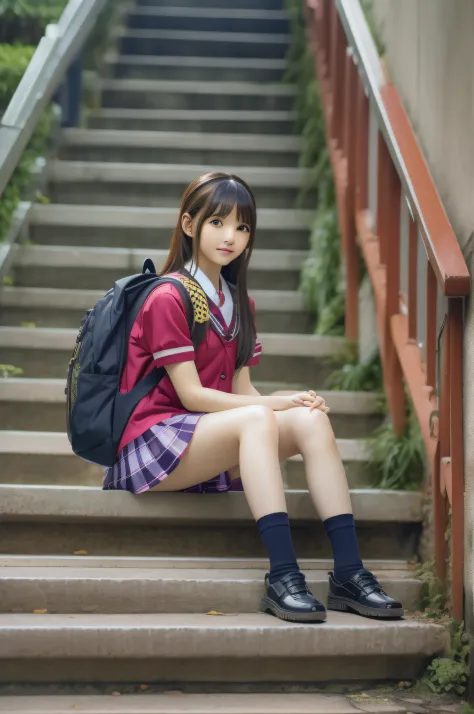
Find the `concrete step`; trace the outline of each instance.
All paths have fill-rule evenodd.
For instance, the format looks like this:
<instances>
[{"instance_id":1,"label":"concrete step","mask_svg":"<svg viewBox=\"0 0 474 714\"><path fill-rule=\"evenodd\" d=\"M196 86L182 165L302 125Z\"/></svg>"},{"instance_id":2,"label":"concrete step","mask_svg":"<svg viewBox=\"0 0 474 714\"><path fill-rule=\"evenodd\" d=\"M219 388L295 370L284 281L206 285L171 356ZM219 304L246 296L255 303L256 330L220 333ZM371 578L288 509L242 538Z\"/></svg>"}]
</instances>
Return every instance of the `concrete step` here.
<instances>
[{"instance_id":1,"label":"concrete step","mask_svg":"<svg viewBox=\"0 0 474 714\"><path fill-rule=\"evenodd\" d=\"M283 0L205 0L205 2L197 3L196 0L176 0L172 7L189 8L194 8L198 5L205 8L226 9L232 8L237 9L257 9L261 11L266 10L279 11L283 10L284 6ZM137 0L136 5L140 7L169 7L171 0Z\"/></svg>"},{"instance_id":2,"label":"concrete step","mask_svg":"<svg viewBox=\"0 0 474 714\"><path fill-rule=\"evenodd\" d=\"M38 287L24 287L4 288L0 290L0 324L16 326L20 326L24 323L33 323L38 327L53 327L78 328L85 312L102 298L108 288L112 287L114 281L107 281L108 275L100 276L100 271L91 274L103 284L103 289L77 289ZM257 329L262 332L274 332L278 330L287 333L309 333L313 331L313 319L304 309L303 297L301 293L293 291L261 289L263 290L251 290L250 294L255 299L257 310ZM33 270L26 274L22 271L20 277L19 284L35 282ZM51 285L57 284L53 270L47 270ZM83 284L87 285L91 283L83 272L84 280ZM63 274L60 283L67 282L67 275ZM14 278L18 283L18 272ZM41 282L47 282L44 275Z\"/></svg>"},{"instance_id":3,"label":"concrete step","mask_svg":"<svg viewBox=\"0 0 474 714\"><path fill-rule=\"evenodd\" d=\"M70 714L71 710L77 709L86 714L354 714L358 712L369 712L373 714L409 714L413 707L408 700L405 704L397 696L393 701L385 691L370 697L365 691L365 697L352 698L341 694L322 693L300 694L296 693L222 694L185 694L178 690L168 694L150 694L149 692L136 694L125 694L120 697L100 694L50 695L2 697L3 714Z\"/></svg>"},{"instance_id":4,"label":"concrete step","mask_svg":"<svg viewBox=\"0 0 474 714\"><path fill-rule=\"evenodd\" d=\"M0 656L2 660L0 680L9 682L46 680L54 670L54 681L126 681L130 682L185 681L309 682L333 680L370 679L412 679L419 675L431 657L444 652L447 645L447 634L443 626L418 622L414 620L379 622L342 613L330 613L327 623L318 625L286 623L264 614L239 614L214 617L202 613L120 615L86 614L68 615L0 614ZM34 660L34 667L24 665Z\"/></svg>"},{"instance_id":5,"label":"concrete step","mask_svg":"<svg viewBox=\"0 0 474 714\"><path fill-rule=\"evenodd\" d=\"M353 703L353 699L340 694L286 694L282 693L250 694L184 694L179 691L171 694L126 694L119 697L112 697L108 694L100 695L51 695L2 697L3 714L70 714L71 710L80 710L85 714L353 714L357 712L371 712L371 714L408 714L413 707L407 701L405 706L397 697L395 702L382 693L374 697L357 698L357 709Z\"/></svg>"},{"instance_id":6,"label":"concrete step","mask_svg":"<svg viewBox=\"0 0 474 714\"><path fill-rule=\"evenodd\" d=\"M250 110L261 111L288 111L292 109L295 99L294 87L284 84L264 84L244 82L196 82L137 79L105 79L100 84L102 95L102 106L110 108L122 108L183 110L187 111L204 110L211 112L215 110L224 111Z\"/></svg>"},{"instance_id":7,"label":"concrete step","mask_svg":"<svg viewBox=\"0 0 474 714\"><path fill-rule=\"evenodd\" d=\"M64 246L91 246L96 250L101 246L120 250L113 253L108 250L94 256L88 265L95 266L98 260L105 264L111 259L114 267L140 269L144 259L150 255L162 266L168 252L171 236L178 218L178 208L144 207L52 205L35 204L30 215L29 234L34 243ZM314 213L310 211L288 209L259 209L255 244L251 264L251 275L256 270L278 271L278 286L283 289L290 289L289 285L281 282L286 271L294 272L291 287L296 288L299 283L299 276L303 263L307 256L308 235ZM41 252L24 254L32 256L32 260L40 260ZM80 259L81 252L74 252L74 263ZM51 259L58 260L61 253L57 248L54 259L51 253ZM135 251L131 249L131 245L136 249L148 249ZM94 251L88 253L91 257Z\"/></svg>"},{"instance_id":8,"label":"concrete step","mask_svg":"<svg viewBox=\"0 0 474 714\"><path fill-rule=\"evenodd\" d=\"M0 483L17 484L35 484L101 486L103 481L103 470L73 455L66 435L65 410L63 406L61 418L57 413L60 431L47 431L46 421L48 410L43 411L32 417L27 417L27 421L39 422L42 416L42 423L38 431L27 430L27 423L21 422L19 430L5 430L3 419L0 434L0 452L2 456L2 470L0 474ZM346 468L349 484L355 488L371 486L370 475L364 441L356 439L338 439L338 447ZM294 461L290 460L282 465L283 478L289 478L291 483L297 479L300 488L307 488L301 459ZM13 409L18 423L21 415L25 413L25 402L22 409ZM35 413L38 409L38 405L30 405L30 409ZM12 416L8 416L6 421L14 420ZM49 412L53 411L50 406Z\"/></svg>"},{"instance_id":9,"label":"concrete step","mask_svg":"<svg viewBox=\"0 0 474 714\"><path fill-rule=\"evenodd\" d=\"M144 249L77 247L61 246L30 245L18 247L12 269L12 276L15 287L48 287L82 289L80 288L107 290L115 280L126 275L141 272L144 260L148 257L153 257L157 271L162 269L169 250ZM248 275L250 290L274 290L277 285L280 290L287 292L295 292L299 286L301 266L306 256L306 252L287 250L262 250L257 249L253 253ZM66 231L71 241L75 240L79 243L81 226L59 226L45 224L40 236L46 234L48 229L57 231L57 236ZM129 244L140 244L139 236L144 234L144 244L151 235L151 229L138 229L134 232L123 224L123 236L129 235ZM88 235L96 229L98 242L103 234L105 238L113 235L113 226L82 226ZM83 220L92 222L92 216ZM38 238L39 230L32 233Z\"/></svg>"},{"instance_id":10,"label":"concrete step","mask_svg":"<svg viewBox=\"0 0 474 714\"><path fill-rule=\"evenodd\" d=\"M180 7L172 7L170 2L170 7L150 7L136 6L129 11L126 16L126 22L127 26L134 29L159 30L176 30L201 31L272 34L289 34L289 17L286 12L279 10L203 8L195 6L186 8Z\"/></svg>"},{"instance_id":11,"label":"concrete step","mask_svg":"<svg viewBox=\"0 0 474 714\"><path fill-rule=\"evenodd\" d=\"M250 82L274 83L282 81L286 66L285 59L206 57L182 57L134 55L120 55L114 52L107 55L105 72L108 77L132 79L152 79L218 82L233 82L237 81Z\"/></svg>"},{"instance_id":12,"label":"concrete step","mask_svg":"<svg viewBox=\"0 0 474 714\"><path fill-rule=\"evenodd\" d=\"M285 57L289 42L289 35L279 33L275 34L265 33L232 32L171 30L141 30L125 28L119 28L116 32L112 33L120 52L126 54L181 56L189 56L281 59Z\"/></svg>"},{"instance_id":13,"label":"concrete step","mask_svg":"<svg viewBox=\"0 0 474 714\"><path fill-rule=\"evenodd\" d=\"M146 110L133 108L119 109L112 109L103 108L89 112L88 117L88 127L99 129L128 129L142 131L185 131L211 133L241 133L245 134L256 133L264 135L269 134L293 134L297 115L294 111L282 111L278 112L260 111L195 111L191 114L187 111L179 110Z\"/></svg>"},{"instance_id":14,"label":"concrete step","mask_svg":"<svg viewBox=\"0 0 474 714\"><path fill-rule=\"evenodd\" d=\"M45 609L49 613L96 613L119 614L148 613L205 613L213 610L226 613L244 613L257 612L260 600L265 593L264 580L268 565L262 570L233 569L139 568L115 567L82 568L80 564L76 567L0 567L0 612L30 613L38 609ZM421 582L405 571L376 571L377 577L386 591L393 597L403 602L405 609L412 612L418 609ZM326 570L310 570L306 575L308 584L315 597L327 605L328 577Z\"/></svg>"},{"instance_id":15,"label":"concrete step","mask_svg":"<svg viewBox=\"0 0 474 714\"><path fill-rule=\"evenodd\" d=\"M213 134L211 146L206 146L208 137L200 133L172 132L158 132L70 129L63 132L59 158L67 160L158 163L207 164L221 163L226 165L296 167L298 163L302 142L295 136L273 136L222 134Z\"/></svg>"},{"instance_id":16,"label":"concrete step","mask_svg":"<svg viewBox=\"0 0 474 714\"><path fill-rule=\"evenodd\" d=\"M260 337L262 341L264 353L258 366L252 369L253 379L259 380L285 382L289 379L301 383L312 384L314 388L322 387L326 379L334 369L334 363L328 364L328 358L334 358L341 353L345 345L345 339L334 337L323 337L315 335L262 333ZM61 328L0 327L0 363L14 365L23 369L25 377L45 377L64 378L77 334L77 330Z\"/></svg>"},{"instance_id":17,"label":"concrete step","mask_svg":"<svg viewBox=\"0 0 474 714\"><path fill-rule=\"evenodd\" d=\"M123 492L105 492L98 487L0 484L0 552L9 555L71 556L75 553L86 553L92 556L106 556L188 558L265 558L266 554L242 492L212 495L150 493L139 497ZM351 495L356 519L359 545L362 558L381 560L410 560L416 551L421 529L421 496L415 493L353 489ZM317 519L307 492L287 491L287 502L292 524L292 537L299 559L331 558L331 550L321 522Z\"/></svg>"},{"instance_id":18,"label":"concrete step","mask_svg":"<svg viewBox=\"0 0 474 714\"><path fill-rule=\"evenodd\" d=\"M0 380L0 428L5 430L52 431L62 431L64 427L65 401L64 380L9 378ZM331 407L331 422L337 438L356 439L367 436L379 425L383 416L377 404L377 395L369 393L329 392L319 392ZM255 386L260 393L267 394L282 390L283 385L276 383L256 382ZM352 469L358 468L364 461L351 460ZM290 471L300 470L300 465L292 462ZM305 385L294 385L292 393L303 389ZM348 445L346 457L350 455ZM353 456L357 453L354 446Z\"/></svg>"},{"instance_id":19,"label":"concrete step","mask_svg":"<svg viewBox=\"0 0 474 714\"><path fill-rule=\"evenodd\" d=\"M174 207L178 206L184 191L191 182L200 176L213 171L221 171L238 174L250 185L259 208L294 208L298 194L309 174L307 170L298 168L289 168L229 167L205 165L153 164L101 162L62 161L56 160L49 163L46 170L49 183L48 194L55 203L102 205ZM307 195L306 207L314 204L314 195Z\"/></svg>"}]
</instances>

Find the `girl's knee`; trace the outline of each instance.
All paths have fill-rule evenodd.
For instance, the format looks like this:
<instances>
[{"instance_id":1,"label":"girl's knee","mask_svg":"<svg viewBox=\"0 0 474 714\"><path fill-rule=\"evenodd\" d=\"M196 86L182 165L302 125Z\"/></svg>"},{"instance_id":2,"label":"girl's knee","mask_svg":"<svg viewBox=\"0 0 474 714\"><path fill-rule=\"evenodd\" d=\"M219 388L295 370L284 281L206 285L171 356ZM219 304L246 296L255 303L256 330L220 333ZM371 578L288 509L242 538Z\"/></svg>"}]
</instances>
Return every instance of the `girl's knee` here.
<instances>
[{"instance_id":1,"label":"girl's knee","mask_svg":"<svg viewBox=\"0 0 474 714\"><path fill-rule=\"evenodd\" d=\"M334 440L335 437L329 417L326 413L316 409L312 411L305 407L298 407L291 411L293 418L293 422L296 429L301 434L325 440Z\"/></svg>"},{"instance_id":2,"label":"girl's knee","mask_svg":"<svg viewBox=\"0 0 474 714\"><path fill-rule=\"evenodd\" d=\"M244 429L260 429L266 433L271 434L278 434L278 427L274 411L267 407L259 405L247 407L242 411L245 411L242 425Z\"/></svg>"}]
</instances>

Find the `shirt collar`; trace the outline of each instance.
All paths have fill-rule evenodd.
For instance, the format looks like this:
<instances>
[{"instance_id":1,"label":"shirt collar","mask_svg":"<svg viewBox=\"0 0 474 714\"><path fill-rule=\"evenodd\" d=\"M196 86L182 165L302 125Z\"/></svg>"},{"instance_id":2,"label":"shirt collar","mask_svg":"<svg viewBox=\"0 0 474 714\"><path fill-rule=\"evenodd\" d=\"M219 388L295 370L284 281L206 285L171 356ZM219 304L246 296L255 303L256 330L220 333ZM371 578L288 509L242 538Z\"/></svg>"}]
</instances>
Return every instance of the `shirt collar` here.
<instances>
[{"instance_id":1,"label":"shirt collar","mask_svg":"<svg viewBox=\"0 0 474 714\"><path fill-rule=\"evenodd\" d=\"M207 296L217 305L219 305L219 299L218 294L211 281L203 271L191 261L188 261L184 267L201 286ZM225 280L221 275L222 290L225 298L225 302L229 301L233 302L230 288Z\"/></svg>"}]
</instances>

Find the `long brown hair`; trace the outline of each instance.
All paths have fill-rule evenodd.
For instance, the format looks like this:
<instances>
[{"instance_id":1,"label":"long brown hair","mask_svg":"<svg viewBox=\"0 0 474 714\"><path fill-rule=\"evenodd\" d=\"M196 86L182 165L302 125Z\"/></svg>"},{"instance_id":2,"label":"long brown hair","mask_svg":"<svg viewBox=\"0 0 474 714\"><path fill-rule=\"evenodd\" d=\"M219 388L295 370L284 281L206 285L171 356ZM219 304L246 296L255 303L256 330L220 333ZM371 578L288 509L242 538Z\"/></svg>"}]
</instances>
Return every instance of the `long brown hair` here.
<instances>
[{"instance_id":1,"label":"long brown hair","mask_svg":"<svg viewBox=\"0 0 474 714\"><path fill-rule=\"evenodd\" d=\"M227 217L236 206L238 219L249 226L250 235L247 247L241 255L221 270L224 279L235 286L236 302L240 317L236 369L241 369L253 356L256 338L255 322L248 295L247 278L247 271L253 248L256 228L256 203L252 192L248 185L237 175L216 172L203 175L192 183L186 190L183 196L178 219L171 241L170 252L160 275L183 270L184 266L191 260L197 265L199 251L201 230L206 220L212 216ZM196 227L195 237L191 238L182 230L182 218L185 213L189 213L192 219L201 211Z\"/></svg>"}]
</instances>

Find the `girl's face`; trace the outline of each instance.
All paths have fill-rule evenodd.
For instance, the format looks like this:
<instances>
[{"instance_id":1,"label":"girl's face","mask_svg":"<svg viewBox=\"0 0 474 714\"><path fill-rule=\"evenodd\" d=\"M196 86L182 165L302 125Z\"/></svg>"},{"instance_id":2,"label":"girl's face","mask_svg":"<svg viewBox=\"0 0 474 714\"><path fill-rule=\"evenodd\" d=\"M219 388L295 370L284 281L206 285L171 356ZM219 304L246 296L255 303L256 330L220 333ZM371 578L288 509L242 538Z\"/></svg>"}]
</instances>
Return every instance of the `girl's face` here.
<instances>
[{"instance_id":1,"label":"girl's face","mask_svg":"<svg viewBox=\"0 0 474 714\"><path fill-rule=\"evenodd\" d=\"M250 226L238 220L237 209L235 205L227 217L211 216L205 220L201 230L198 263L203 269L210 265L224 267L240 256L247 247L250 237ZM183 228L186 233L194 235L192 231L192 223L188 213L183 218Z\"/></svg>"}]
</instances>

